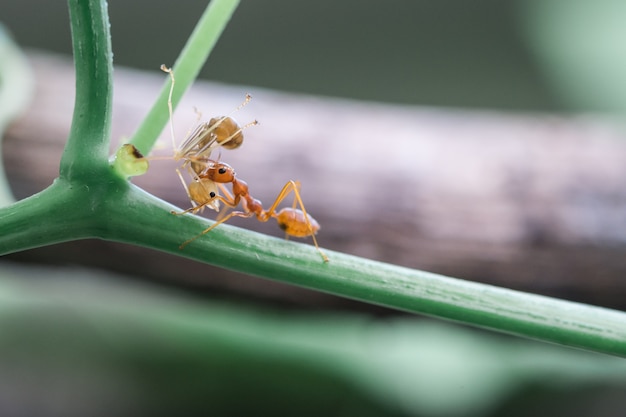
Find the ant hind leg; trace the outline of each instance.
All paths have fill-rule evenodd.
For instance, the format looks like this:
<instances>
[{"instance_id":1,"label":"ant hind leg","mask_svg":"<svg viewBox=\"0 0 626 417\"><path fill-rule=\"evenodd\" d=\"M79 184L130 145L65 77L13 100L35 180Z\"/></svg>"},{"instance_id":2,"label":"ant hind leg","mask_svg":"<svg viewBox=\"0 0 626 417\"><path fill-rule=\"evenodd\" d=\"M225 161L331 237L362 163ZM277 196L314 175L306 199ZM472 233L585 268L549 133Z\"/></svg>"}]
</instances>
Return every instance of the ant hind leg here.
<instances>
[{"instance_id":1,"label":"ant hind leg","mask_svg":"<svg viewBox=\"0 0 626 417\"><path fill-rule=\"evenodd\" d=\"M298 206L303 215L304 221L315 246L317 250L324 262L328 262L329 258L322 252L318 244L315 234L316 230L311 223L312 217L309 216L305 208L299 191L300 187L300 182L291 180L285 184L285 185L268 211L266 212L268 217L277 217L276 212L276 208L290 193L294 193L294 200L292 206L292 210L296 210L296 206ZM290 235L286 230L286 237Z\"/></svg>"}]
</instances>

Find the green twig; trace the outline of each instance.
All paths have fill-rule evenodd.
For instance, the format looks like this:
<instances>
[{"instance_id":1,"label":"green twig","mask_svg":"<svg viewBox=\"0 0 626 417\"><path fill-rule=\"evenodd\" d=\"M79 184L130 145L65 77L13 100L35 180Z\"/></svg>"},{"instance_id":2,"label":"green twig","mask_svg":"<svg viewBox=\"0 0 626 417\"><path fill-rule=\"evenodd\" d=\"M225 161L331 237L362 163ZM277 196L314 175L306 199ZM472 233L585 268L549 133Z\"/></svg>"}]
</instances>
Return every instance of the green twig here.
<instances>
[{"instance_id":1,"label":"green twig","mask_svg":"<svg viewBox=\"0 0 626 417\"><path fill-rule=\"evenodd\" d=\"M163 207L156 208L152 197L137 191L129 194L127 205L135 209L131 212L119 210L115 218L126 216L128 222L109 229L107 238L150 247L229 269L387 307L444 318L517 335L626 357L626 314L617 311L520 292L410 269L325 250L331 261L324 264L313 246L295 243L226 225L221 225L207 235L198 239L181 251L177 246L184 240L211 224L204 219L190 215L179 218L163 213ZM155 239L153 229L158 224L160 240Z\"/></svg>"},{"instance_id":2,"label":"green twig","mask_svg":"<svg viewBox=\"0 0 626 417\"><path fill-rule=\"evenodd\" d=\"M70 133L61 161L60 174L62 178L75 179L96 178L102 175L102 170L107 169L107 159L109 148L111 117L111 108L113 87L112 80L112 57L106 1L92 1L69 0L70 17L76 74L76 93L74 111Z\"/></svg>"},{"instance_id":3,"label":"green twig","mask_svg":"<svg viewBox=\"0 0 626 417\"><path fill-rule=\"evenodd\" d=\"M61 175L51 187L32 197L0 210L0 255L63 241L93 237L139 245L254 275L407 311L426 314L541 340L622 356L626 356L626 314L610 310L528 294L409 269L328 251L330 262L324 264L313 246L289 242L225 225L198 239L181 251L179 244L209 226L211 222L194 215L176 216L169 214L175 208L127 182L107 164L111 98L111 56L105 2L96 0L70 0L77 78L76 108L70 136L61 164ZM204 54L190 53L187 70L178 70L188 77L204 58ZM167 107L162 100L158 105L164 116L159 132L167 121ZM216 4L237 4L231 0L215 0Z\"/></svg>"},{"instance_id":4,"label":"green twig","mask_svg":"<svg viewBox=\"0 0 626 417\"><path fill-rule=\"evenodd\" d=\"M173 67L176 77L176 88L172 95L172 104L175 109L182 96L196 78L239 3L239 0L213 0L203 14ZM167 123L169 117L167 109L167 104L171 83L170 77L166 77L166 81L158 97L150 111L129 142L134 145L144 154L148 154Z\"/></svg>"},{"instance_id":5,"label":"green twig","mask_svg":"<svg viewBox=\"0 0 626 417\"><path fill-rule=\"evenodd\" d=\"M12 216L12 229L0 230L0 254L61 241L92 236L147 247L261 277L401 310L435 316L530 338L626 357L626 314L617 311L504 289L396 266L325 250L331 261L324 264L313 246L291 242L227 225L222 225L182 250L178 248L181 242L212 223L194 215L174 216L169 213L174 207L131 185L128 190L120 193L121 187L109 189L98 212L107 214L106 218L90 212L89 208L68 215L66 202L77 205L88 196L90 190L82 189L82 195L73 191L60 194L63 184L59 184L60 188L37 198L54 200L56 205L43 200L39 211L24 202L7 213L0 210L2 216ZM27 226L35 218L44 219L39 227L36 241ZM80 232L67 234L68 229Z\"/></svg>"}]
</instances>

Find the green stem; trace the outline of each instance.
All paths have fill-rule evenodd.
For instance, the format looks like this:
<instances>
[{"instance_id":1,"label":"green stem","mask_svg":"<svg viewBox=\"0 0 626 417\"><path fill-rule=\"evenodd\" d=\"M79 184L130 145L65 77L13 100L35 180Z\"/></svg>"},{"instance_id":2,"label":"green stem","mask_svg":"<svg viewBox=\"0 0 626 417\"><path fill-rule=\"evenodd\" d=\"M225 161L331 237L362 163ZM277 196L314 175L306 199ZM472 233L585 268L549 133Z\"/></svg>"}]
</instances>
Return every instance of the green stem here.
<instances>
[{"instance_id":1,"label":"green stem","mask_svg":"<svg viewBox=\"0 0 626 417\"><path fill-rule=\"evenodd\" d=\"M107 214L103 210L103 196L108 193L128 191L128 183L114 174L108 164L108 149L110 133L112 93L112 57L106 0L69 0L70 17L76 72L76 93L73 120L68 140L60 163L60 176L50 187L35 195L0 210L0 251L7 253L69 240L97 236L106 228Z\"/></svg>"},{"instance_id":2,"label":"green stem","mask_svg":"<svg viewBox=\"0 0 626 417\"><path fill-rule=\"evenodd\" d=\"M50 187L37 195L0 210L0 254L7 253L63 241L92 237L130 243L163 251L234 270L392 308L435 316L527 337L626 357L626 313L528 294L409 269L329 251L330 263L323 263L314 247L278 239L229 226L223 225L196 240L181 251L178 245L212 224L204 219L194 215L176 216L169 214L175 208L121 179L107 163L111 102L111 57L105 2L96 0L70 0L72 30L76 57L77 87L76 107L70 137L61 162L61 177ZM181 56L177 77L190 80L201 62L190 45ZM155 107L164 115L159 132L167 121L167 107L162 99ZM235 0L214 0L213 7L228 5L235 7ZM210 29L218 34L224 25ZM194 38L205 36L199 28ZM148 146L143 135L138 135L143 145Z\"/></svg>"},{"instance_id":3,"label":"green stem","mask_svg":"<svg viewBox=\"0 0 626 417\"><path fill-rule=\"evenodd\" d=\"M7 207L0 209L0 253L6 254L67 241L96 236L98 232L93 221L94 213L88 204L90 190L87 186L75 187L65 180L57 179L50 187L28 198L19 201Z\"/></svg>"},{"instance_id":4,"label":"green stem","mask_svg":"<svg viewBox=\"0 0 626 417\"><path fill-rule=\"evenodd\" d=\"M149 247L233 270L366 302L411 312L435 316L530 338L626 357L626 314L617 311L540 296L457 279L401 267L330 251L325 251L331 260L324 264L313 246L286 241L223 224L182 250L178 248L181 242L195 235L212 223L193 215L175 216L168 213L173 207L161 202L155 202L153 197L139 189L135 188L125 195L126 203L109 207L112 219L125 219L109 225L105 238ZM132 206L131 212L122 208ZM155 229L159 238L155 240Z\"/></svg>"},{"instance_id":5,"label":"green stem","mask_svg":"<svg viewBox=\"0 0 626 417\"><path fill-rule=\"evenodd\" d=\"M109 149L112 97L112 56L106 0L69 0L70 18L76 74L76 92L74 112L70 134L60 163L60 177L70 179L82 179L86 176L96 178L101 175L102 170L107 169L107 158Z\"/></svg>"},{"instance_id":6,"label":"green stem","mask_svg":"<svg viewBox=\"0 0 626 417\"><path fill-rule=\"evenodd\" d=\"M176 79L176 87L172 96L172 104L175 109L182 96L197 77L216 43L238 5L240 0L212 0L200 19L173 67ZM169 76L166 76L166 81L156 101L146 117L129 142L134 145L145 155L149 153L168 121L169 117L167 104L171 83Z\"/></svg>"},{"instance_id":7,"label":"green stem","mask_svg":"<svg viewBox=\"0 0 626 417\"><path fill-rule=\"evenodd\" d=\"M147 247L233 270L353 299L410 312L425 314L539 340L626 357L626 314L617 311L504 289L382 263L326 250L331 262L324 264L313 246L286 241L224 224L180 250L179 244L209 226L211 222L194 215L175 216L169 213L175 207L120 179L117 184L99 192L101 204L95 207L85 203L93 191L87 186L77 188L64 180L58 180L50 187L39 194L0 211L1 224L0 231L0 255L43 245L82 238L95 237ZM37 234L32 233L34 218L37 225Z\"/></svg>"}]
</instances>

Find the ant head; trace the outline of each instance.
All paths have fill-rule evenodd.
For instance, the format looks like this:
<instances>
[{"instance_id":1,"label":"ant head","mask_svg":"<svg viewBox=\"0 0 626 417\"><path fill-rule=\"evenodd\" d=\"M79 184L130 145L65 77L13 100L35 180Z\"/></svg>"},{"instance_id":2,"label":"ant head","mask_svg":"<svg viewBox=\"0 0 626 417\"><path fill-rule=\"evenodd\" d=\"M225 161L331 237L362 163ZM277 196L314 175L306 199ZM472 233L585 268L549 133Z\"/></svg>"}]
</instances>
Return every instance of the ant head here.
<instances>
[{"instance_id":1,"label":"ant head","mask_svg":"<svg viewBox=\"0 0 626 417\"><path fill-rule=\"evenodd\" d=\"M212 181L219 183L232 183L235 177L235 172L233 168L229 165L225 163L221 162L216 162L208 168L206 172L206 177Z\"/></svg>"},{"instance_id":2,"label":"ant head","mask_svg":"<svg viewBox=\"0 0 626 417\"><path fill-rule=\"evenodd\" d=\"M215 198L219 195L216 183L202 178L190 183L188 189L189 196L197 205L209 207L214 210L219 211L219 200Z\"/></svg>"}]
</instances>

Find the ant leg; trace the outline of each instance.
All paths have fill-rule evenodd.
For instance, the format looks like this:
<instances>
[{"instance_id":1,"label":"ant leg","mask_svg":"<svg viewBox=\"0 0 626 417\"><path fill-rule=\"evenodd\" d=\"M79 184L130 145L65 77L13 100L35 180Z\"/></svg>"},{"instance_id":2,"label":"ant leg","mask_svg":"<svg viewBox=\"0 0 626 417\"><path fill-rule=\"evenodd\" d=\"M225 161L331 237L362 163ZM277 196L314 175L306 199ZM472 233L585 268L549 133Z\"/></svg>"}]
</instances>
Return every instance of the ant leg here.
<instances>
[{"instance_id":1,"label":"ant leg","mask_svg":"<svg viewBox=\"0 0 626 417\"><path fill-rule=\"evenodd\" d=\"M192 203L192 207L189 208L182 211L176 211L174 210L170 211L171 214L176 215L182 215L188 213L197 214L198 212L202 212L205 207L214 204L217 197L215 197L201 204L197 204L191 197L190 199Z\"/></svg>"},{"instance_id":2,"label":"ant leg","mask_svg":"<svg viewBox=\"0 0 626 417\"><path fill-rule=\"evenodd\" d=\"M252 216L252 213L248 213L237 211L233 211L227 215L223 218L214 222L211 226L206 229L199 234L193 237L182 243L179 247L181 250L189 244L198 238L206 234L221 224L226 222L231 218L236 216L239 217L248 217ZM222 199L221 195L219 199Z\"/></svg>"},{"instance_id":3,"label":"ant leg","mask_svg":"<svg viewBox=\"0 0 626 417\"><path fill-rule=\"evenodd\" d=\"M266 215L270 217L274 217L276 208L292 191L294 195L294 203L292 208L296 208L296 203L300 208L304 216L305 221L315 246L318 252L321 256L324 262L328 262L329 258L322 252L317 242L314 231L305 208L299 192L300 182L292 180L285 184L285 185L270 208L266 211Z\"/></svg>"},{"instance_id":4,"label":"ant leg","mask_svg":"<svg viewBox=\"0 0 626 417\"><path fill-rule=\"evenodd\" d=\"M294 197L292 205L292 209L296 210L297 201ZM301 185L299 181L294 181L296 187L299 191ZM289 240L289 233L285 232L285 240ZM308 217L307 218L308 220Z\"/></svg>"},{"instance_id":5,"label":"ant leg","mask_svg":"<svg viewBox=\"0 0 626 417\"><path fill-rule=\"evenodd\" d=\"M295 184L294 188L294 192L295 192L299 193L300 187L301 185L299 181L294 181ZM292 208L295 209L297 204L298 200L297 201L295 197L292 204Z\"/></svg>"},{"instance_id":6,"label":"ant leg","mask_svg":"<svg viewBox=\"0 0 626 417\"><path fill-rule=\"evenodd\" d=\"M202 211L207 206L219 212L219 195L216 187L209 187L216 184L211 182L203 181L199 178L195 176L189 167L187 167L189 173L194 179L190 186L187 185L179 169L175 169L192 205L192 207L181 212L171 211L172 214L181 215L190 212L195 214ZM193 186L193 190L189 187Z\"/></svg>"},{"instance_id":7,"label":"ant leg","mask_svg":"<svg viewBox=\"0 0 626 417\"><path fill-rule=\"evenodd\" d=\"M303 213L306 220L307 227L308 227L311 234L312 239L316 248L318 252L321 256L324 262L329 262L329 258L322 252L318 244L310 221L299 192L300 183L298 182L291 181L292 185L292 190L294 194L294 202L296 199Z\"/></svg>"},{"instance_id":8,"label":"ant leg","mask_svg":"<svg viewBox=\"0 0 626 417\"><path fill-rule=\"evenodd\" d=\"M182 215L188 213L194 214L201 210L206 206L210 206L216 202L216 201L220 201L229 207L232 204L223 197L219 195L216 195L210 199L210 200L191 208L184 210L180 212L173 211L169 212L174 215ZM247 213L241 212L232 212L233 216L245 217L249 217ZM226 217L228 218L232 217L230 214ZM221 224L224 220L219 221Z\"/></svg>"},{"instance_id":9,"label":"ant leg","mask_svg":"<svg viewBox=\"0 0 626 417\"><path fill-rule=\"evenodd\" d=\"M204 145L194 153L201 155L206 153L210 154L211 150L216 147L225 145L241 133L241 131L253 125L257 125L258 121L255 120L238 129L237 131L217 144L217 137L213 133L224 121L230 118L230 116L224 116L219 118L213 123L207 122L199 124L193 131L194 132L186 134L186 139L181 146L180 154L184 156L188 154L195 146L204 141ZM241 109L251 101L252 96L246 93L246 98L231 114ZM201 113L196 109L195 110L196 114L201 118ZM204 140L211 135L214 135L210 140Z\"/></svg>"},{"instance_id":10,"label":"ant leg","mask_svg":"<svg viewBox=\"0 0 626 417\"><path fill-rule=\"evenodd\" d=\"M197 205L196 203L193 199L191 195L188 187L179 169L177 167L176 172L180 180L193 207L191 208L195 208Z\"/></svg>"},{"instance_id":11,"label":"ant leg","mask_svg":"<svg viewBox=\"0 0 626 417\"><path fill-rule=\"evenodd\" d=\"M241 197L239 196L234 197L230 191L226 188L225 184L221 183L217 183L217 185L220 190L224 195L225 199L229 201L229 203L224 203L227 205L231 207L231 208L235 208L239 203Z\"/></svg>"},{"instance_id":12,"label":"ant leg","mask_svg":"<svg viewBox=\"0 0 626 417\"><path fill-rule=\"evenodd\" d=\"M199 155L210 154L213 149L218 147L227 145L237 137L244 130L249 127L260 124L256 119L239 128L225 139L218 141L217 135L213 133L224 121L230 118L229 116L225 116L218 119L215 123L207 122L200 124L182 145L181 149L181 154L185 154L200 142L205 142L203 146L195 152ZM214 135L208 140L204 141L206 137L212 135ZM238 109L242 107L241 105Z\"/></svg>"},{"instance_id":13,"label":"ant leg","mask_svg":"<svg viewBox=\"0 0 626 417\"><path fill-rule=\"evenodd\" d=\"M227 188L226 188L224 184L220 183L215 183L219 189L223 194L223 196L219 196L219 201L223 202L226 207L235 208L239 202L239 198L234 198ZM220 211L216 219L217 222L219 222L226 216L227 210L225 209Z\"/></svg>"},{"instance_id":14,"label":"ant leg","mask_svg":"<svg viewBox=\"0 0 626 417\"><path fill-rule=\"evenodd\" d=\"M268 217L272 217L276 210L276 208L290 193L299 188L300 182L291 180L285 184L279 193L275 200L271 206L266 212Z\"/></svg>"},{"instance_id":15,"label":"ant leg","mask_svg":"<svg viewBox=\"0 0 626 417\"><path fill-rule=\"evenodd\" d=\"M182 249L191 242L203 235L209 232L221 224L226 222L233 217L245 217L243 218L251 217L254 213L239 211L233 211L224 216L225 210L221 212L214 224L199 234L181 244L179 248ZM240 199L239 195L234 197L224 184L220 183L216 184L224 196L218 195L214 198L220 201L226 206L234 208L239 204Z\"/></svg>"},{"instance_id":16,"label":"ant leg","mask_svg":"<svg viewBox=\"0 0 626 417\"><path fill-rule=\"evenodd\" d=\"M200 206L195 206L184 210L179 212L173 210L169 212L174 215L182 215L187 213L191 213L194 214L204 208L204 205L198 205Z\"/></svg>"},{"instance_id":17,"label":"ant leg","mask_svg":"<svg viewBox=\"0 0 626 417\"><path fill-rule=\"evenodd\" d=\"M219 201L223 202L225 206L232 208L236 208L240 201L240 196L233 197L233 196L223 183L217 183L216 184L219 189L223 194L223 196L219 196ZM226 215L227 210L222 210L224 211L220 211L216 219L217 222L221 223ZM235 216L240 217L249 217L252 215L249 215L245 212L235 211L233 215L227 218Z\"/></svg>"},{"instance_id":18,"label":"ant leg","mask_svg":"<svg viewBox=\"0 0 626 417\"><path fill-rule=\"evenodd\" d=\"M204 140L206 137L211 135L214 129L213 127L210 127L208 123L204 122L196 125L196 126L193 130L189 129L181 146L178 153L181 157L188 157L194 147ZM215 140L213 139L207 141L204 147L194 152L196 155L200 155L205 152L214 144Z\"/></svg>"},{"instance_id":19,"label":"ant leg","mask_svg":"<svg viewBox=\"0 0 626 417\"><path fill-rule=\"evenodd\" d=\"M170 133L173 149L176 155L174 159L179 159L185 157L186 155L197 142L197 137L195 142L189 145L190 140L194 135L198 129L201 129L203 125L197 126L193 133L191 133L192 129L190 127L185 136L187 138L184 142L180 150L178 150L176 145L173 121L173 94L175 83L175 79L173 69L169 68L162 64L160 68L164 72L165 72L170 76L171 82L168 97L168 107L169 117ZM194 108L197 116L197 122L201 119L202 114L198 110Z\"/></svg>"},{"instance_id":20,"label":"ant leg","mask_svg":"<svg viewBox=\"0 0 626 417\"><path fill-rule=\"evenodd\" d=\"M223 146L227 144L236 137L244 130L249 127L257 125L260 123L256 120L254 120L241 127L232 134L229 136L224 140L220 142L220 146ZM221 123L225 118L224 116L218 123ZM242 107L244 106L239 106Z\"/></svg>"}]
</instances>

